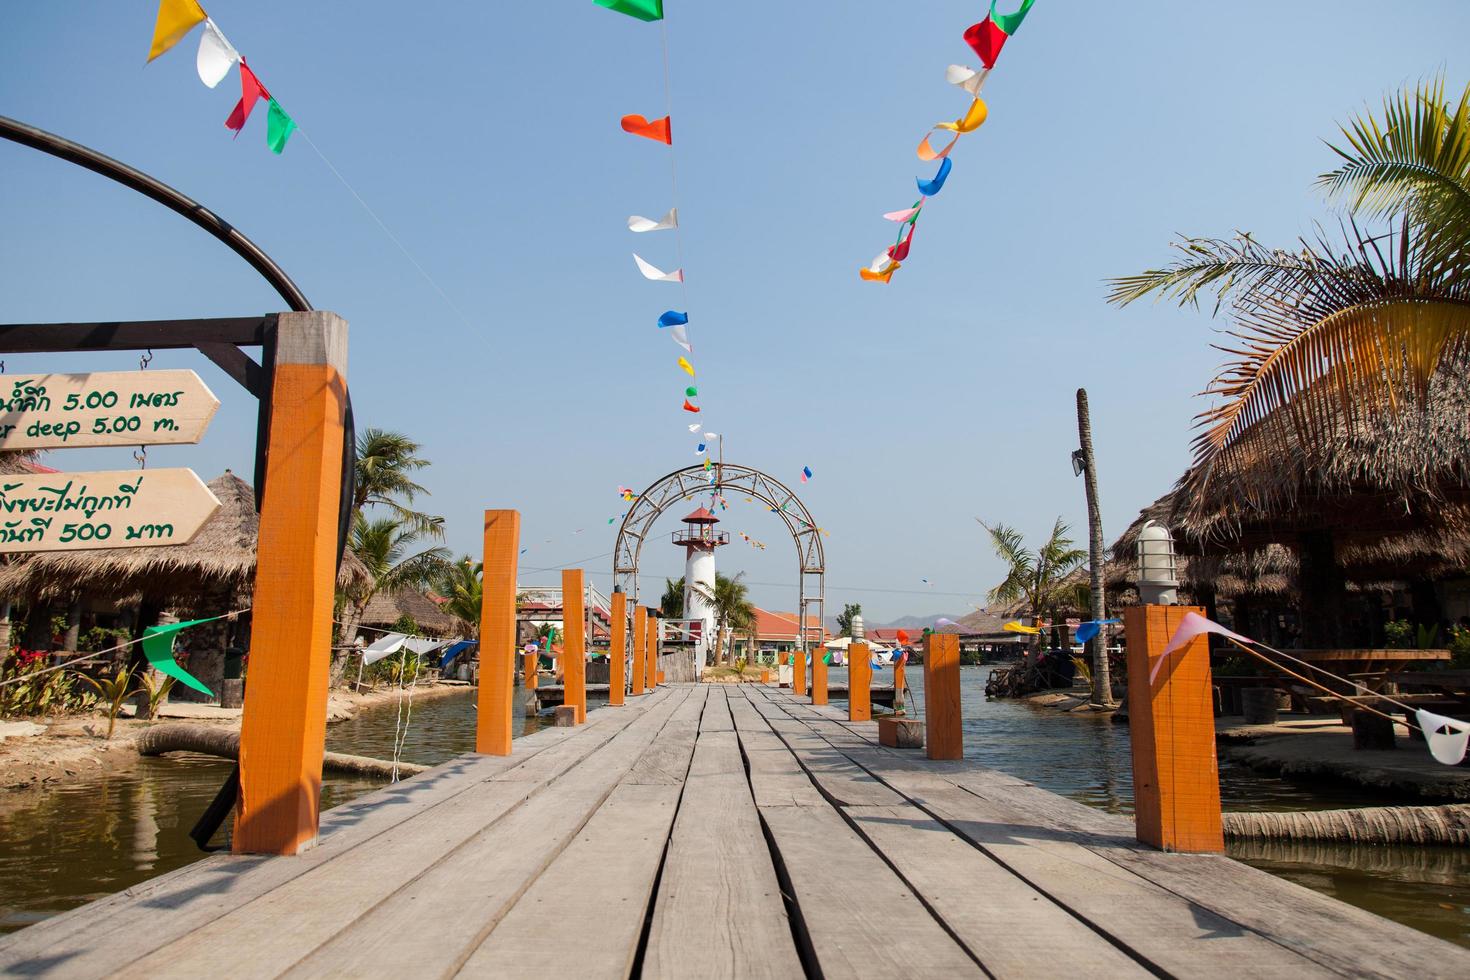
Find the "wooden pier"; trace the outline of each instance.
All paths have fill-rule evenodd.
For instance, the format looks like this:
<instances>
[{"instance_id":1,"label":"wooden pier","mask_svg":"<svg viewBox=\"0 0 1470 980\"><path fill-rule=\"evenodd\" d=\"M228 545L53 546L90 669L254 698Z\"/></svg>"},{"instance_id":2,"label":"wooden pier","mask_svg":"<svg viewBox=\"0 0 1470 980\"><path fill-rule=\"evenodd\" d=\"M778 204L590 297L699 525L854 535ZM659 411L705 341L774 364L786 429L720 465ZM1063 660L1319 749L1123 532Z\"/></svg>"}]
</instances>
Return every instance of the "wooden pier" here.
<instances>
[{"instance_id":1,"label":"wooden pier","mask_svg":"<svg viewBox=\"0 0 1470 980\"><path fill-rule=\"evenodd\" d=\"M1016 778L968 762L935 762L876 744L876 727L757 684L661 687L620 707L595 707L582 727L546 729L516 740L509 756L466 755L323 814L320 842L296 857L218 855L0 939L0 974L64 977L489 976L665 977L1124 976L1470 976L1470 952L1218 855L1165 854L1136 843L1132 822L1055 796Z\"/></svg>"}]
</instances>

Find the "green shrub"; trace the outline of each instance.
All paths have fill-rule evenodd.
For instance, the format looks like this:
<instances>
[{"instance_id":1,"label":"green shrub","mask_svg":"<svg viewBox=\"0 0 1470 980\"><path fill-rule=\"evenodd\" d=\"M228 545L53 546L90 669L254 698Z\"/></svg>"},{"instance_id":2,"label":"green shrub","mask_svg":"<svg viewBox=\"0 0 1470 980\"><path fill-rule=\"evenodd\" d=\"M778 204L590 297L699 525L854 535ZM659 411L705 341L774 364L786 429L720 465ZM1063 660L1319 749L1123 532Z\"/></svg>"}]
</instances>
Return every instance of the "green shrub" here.
<instances>
[{"instance_id":1,"label":"green shrub","mask_svg":"<svg viewBox=\"0 0 1470 980\"><path fill-rule=\"evenodd\" d=\"M1409 649L1413 647L1415 636L1414 626L1407 620L1401 619L1388 622L1384 624L1385 646L1391 649Z\"/></svg>"},{"instance_id":2,"label":"green shrub","mask_svg":"<svg viewBox=\"0 0 1470 980\"><path fill-rule=\"evenodd\" d=\"M17 651L0 670L0 681L11 682L0 686L0 716L34 716L55 713L77 712L90 709L94 699L85 691L78 688L74 674L58 670L42 673L47 667L47 655L41 651Z\"/></svg>"}]
</instances>

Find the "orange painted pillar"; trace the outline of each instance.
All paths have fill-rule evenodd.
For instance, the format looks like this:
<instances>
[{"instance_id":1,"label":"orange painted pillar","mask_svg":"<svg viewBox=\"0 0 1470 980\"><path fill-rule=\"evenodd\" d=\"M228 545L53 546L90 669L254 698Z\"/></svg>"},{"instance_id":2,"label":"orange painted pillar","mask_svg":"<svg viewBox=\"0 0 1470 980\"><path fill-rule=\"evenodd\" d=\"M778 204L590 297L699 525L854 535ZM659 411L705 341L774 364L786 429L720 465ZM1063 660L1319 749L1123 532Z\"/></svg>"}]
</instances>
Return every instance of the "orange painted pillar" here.
<instances>
[{"instance_id":1,"label":"orange painted pillar","mask_svg":"<svg viewBox=\"0 0 1470 980\"><path fill-rule=\"evenodd\" d=\"M235 853L297 854L317 837L336 573L346 399L347 323L332 312L279 313L263 503L259 523L250 652L250 681L245 699L239 752L240 792L233 839Z\"/></svg>"},{"instance_id":2,"label":"orange painted pillar","mask_svg":"<svg viewBox=\"0 0 1470 980\"><path fill-rule=\"evenodd\" d=\"M481 621L479 638L480 662L475 751L483 754L511 755L516 629L516 584L519 543L519 512L512 510L486 510L484 518L484 546Z\"/></svg>"},{"instance_id":3,"label":"orange painted pillar","mask_svg":"<svg viewBox=\"0 0 1470 980\"><path fill-rule=\"evenodd\" d=\"M791 652L793 670L791 691L797 696L804 696L807 690L806 677L806 657L802 650L798 648Z\"/></svg>"},{"instance_id":4,"label":"orange painted pillar","mask_svg":"<svg viewBox=\"0 0 1470 980\"><path fill-rule=\"evenodd\" d=\"M870 721L872 716L871 705L872 666L867 643L854 643L850 644L848 652L849 672L849 721Z\"/></svg>"},{"instance_id":5,"label":"orange painted pillar","mask_svg":"<svg viewBox=\"0 0 1470 980\"><path fill-rule=\"evenodd\" d=\"M567 569L562 572L563 633L563 652L562 657L564 681L563 704L575 708L577 725L586 721L586 662L584 592L585 572L580 569Z\"/></svg>"},{"instance_id":6,"label":"orange painted pillar","mask_svg":"<svg viewBox=\"0 0 1470 980\"><path fill-rule=\"evenodd\" d=\"M641 695L645 692L646 672L647 621L648 609L643 606L636 606L634 610L633 625L633 658L631 682L632 694Z\"/></svg>"},{"instance_id":7,"label":"orange painted pillar","mask_svg":"<svg viewBox=\"0 0 1470 980\"><path fill-rule=\"evenodd\" d=\"M615 590L611 600L609 656L609 705L620 706L625 703L627 655L627 637L626 594Z\"/></svg>"},{"instance_id":8,"label":"orange painted pillar","mask_svg":"<svg viewBox=\"0 0 1470 980\"><path fill-rule=\"evenodd\" d=\"M924 672L924 701L926 753L929 759L946 760L963 758L958 634L929 633L925 641Z\"/></svg>"},{"instance_id":9,"label":"orange painted pillar","mask_svg":"<svg viewBox=\"0 0 1470 980\"><path fill-rule=\"evenodd\" d=\"M523 654L523 686L529 690L535 690L538 685L539 654L533 651Z\"/></svg>"},{"instance_id":10,"label":"orange painted pillar","mask_svg":"<svg viewBox=\"0 0 1470 980\"><path fill-rule=\"evenodd\" d=\"M650 608L647 615L647 631L645 669L645 686L651 691L657 688L658 682L658 658L660 642L659 615L657 611Z\"/></svg>"},{"instance_id":11,"label":"orange painted pillar","mask_svg":"<svg viewBox=\"0 0 1470 980\"><path fill-rule=\"evenodd\" d=\"M828 705L828 666L825 661L825 652L820 643L812 651L811 703L815 705Z\"/></svg>"},{"instance_id":12,"label":"orange painted pillar","mask_svg":"<svg viewBox=\"0 0 1470 980\"><path fill-rule=\"evenodd\" d=\"M1129 727L1132 750L1137 840L1167 851L1224 852L1213 707L1212 682L1206 637L1197 637L1163 664L1154 683L1148 682L1154 659L1161 654L1186 612L1204 613L1197 607L1150 605L1124 609L1128 665Z\"/></svg>"},{"instance_id":13,"label":"orange painted pillar","mask_svg":"<svg viewBox=\"0 0 1470 980\"><path fill-rule=\"evenodd\" d=\"M904 713L905 689L906 680L904 663L901 658L894 666L894 689L895 693L894 708L895 714Z\"/></svg>"}]
</instances>

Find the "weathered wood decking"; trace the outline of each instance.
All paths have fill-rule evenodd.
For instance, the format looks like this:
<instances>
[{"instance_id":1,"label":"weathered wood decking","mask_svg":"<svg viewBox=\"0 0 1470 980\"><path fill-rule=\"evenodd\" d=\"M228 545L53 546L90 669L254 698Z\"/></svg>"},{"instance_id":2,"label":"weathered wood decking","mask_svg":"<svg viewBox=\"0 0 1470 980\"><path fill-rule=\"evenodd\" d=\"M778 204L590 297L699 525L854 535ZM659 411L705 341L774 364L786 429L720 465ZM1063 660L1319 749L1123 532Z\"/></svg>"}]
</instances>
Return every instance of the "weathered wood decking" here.
<instances>
[{"instance_id":1,"label":"weathered wood decking","mask_svg":"<svg viewBox=\"0 0 1470 980\"><path fill-rule=\"evenodd\" d=\"M1222 857L1156 853L1134 844L1131 822L1057 797L1015 778L968 763L939 763L877 746L875 729L768 687L668 686L619 708L598 708L579 729L547 729L516 741L512 757L466 756L326 813L319 845L295 859L217 856L0 939L0 973L86 977L473 976L677 977L1112 976L1470 976L1469 952Z\"/></svg>"}]
</instances>

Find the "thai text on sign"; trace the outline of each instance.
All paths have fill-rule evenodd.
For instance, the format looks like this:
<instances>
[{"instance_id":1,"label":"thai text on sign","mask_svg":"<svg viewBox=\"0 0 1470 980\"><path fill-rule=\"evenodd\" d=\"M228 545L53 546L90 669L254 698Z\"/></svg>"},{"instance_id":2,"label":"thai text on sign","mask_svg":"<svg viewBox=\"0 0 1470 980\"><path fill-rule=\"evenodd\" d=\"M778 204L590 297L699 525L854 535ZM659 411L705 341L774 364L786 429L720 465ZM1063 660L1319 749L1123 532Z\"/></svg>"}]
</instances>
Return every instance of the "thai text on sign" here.
<instances>
[{"instance_id":1,"label":"thai text on sign","mask_svg":"<svg viewBox=\"0 0 1470 980\"><path fill-rule=\"evenodd\" d=\"M6 376L0 379L0 450L129 445L197 443L201 439L220 402L193 370L153 370L148 371Z\"/></svg>"},{"instance_id":2,"label":"thai text on sign","mask_svg":"<svg viewBox=\"0 0 1470 980\"><path fill-rule=\"evenodd\" d=\"M35 474L0 476L0 553L65 551L88 549L141 547L186 544L221 506L219 500L191 469L167 469Z\"/></svg>"}]
</instances>

